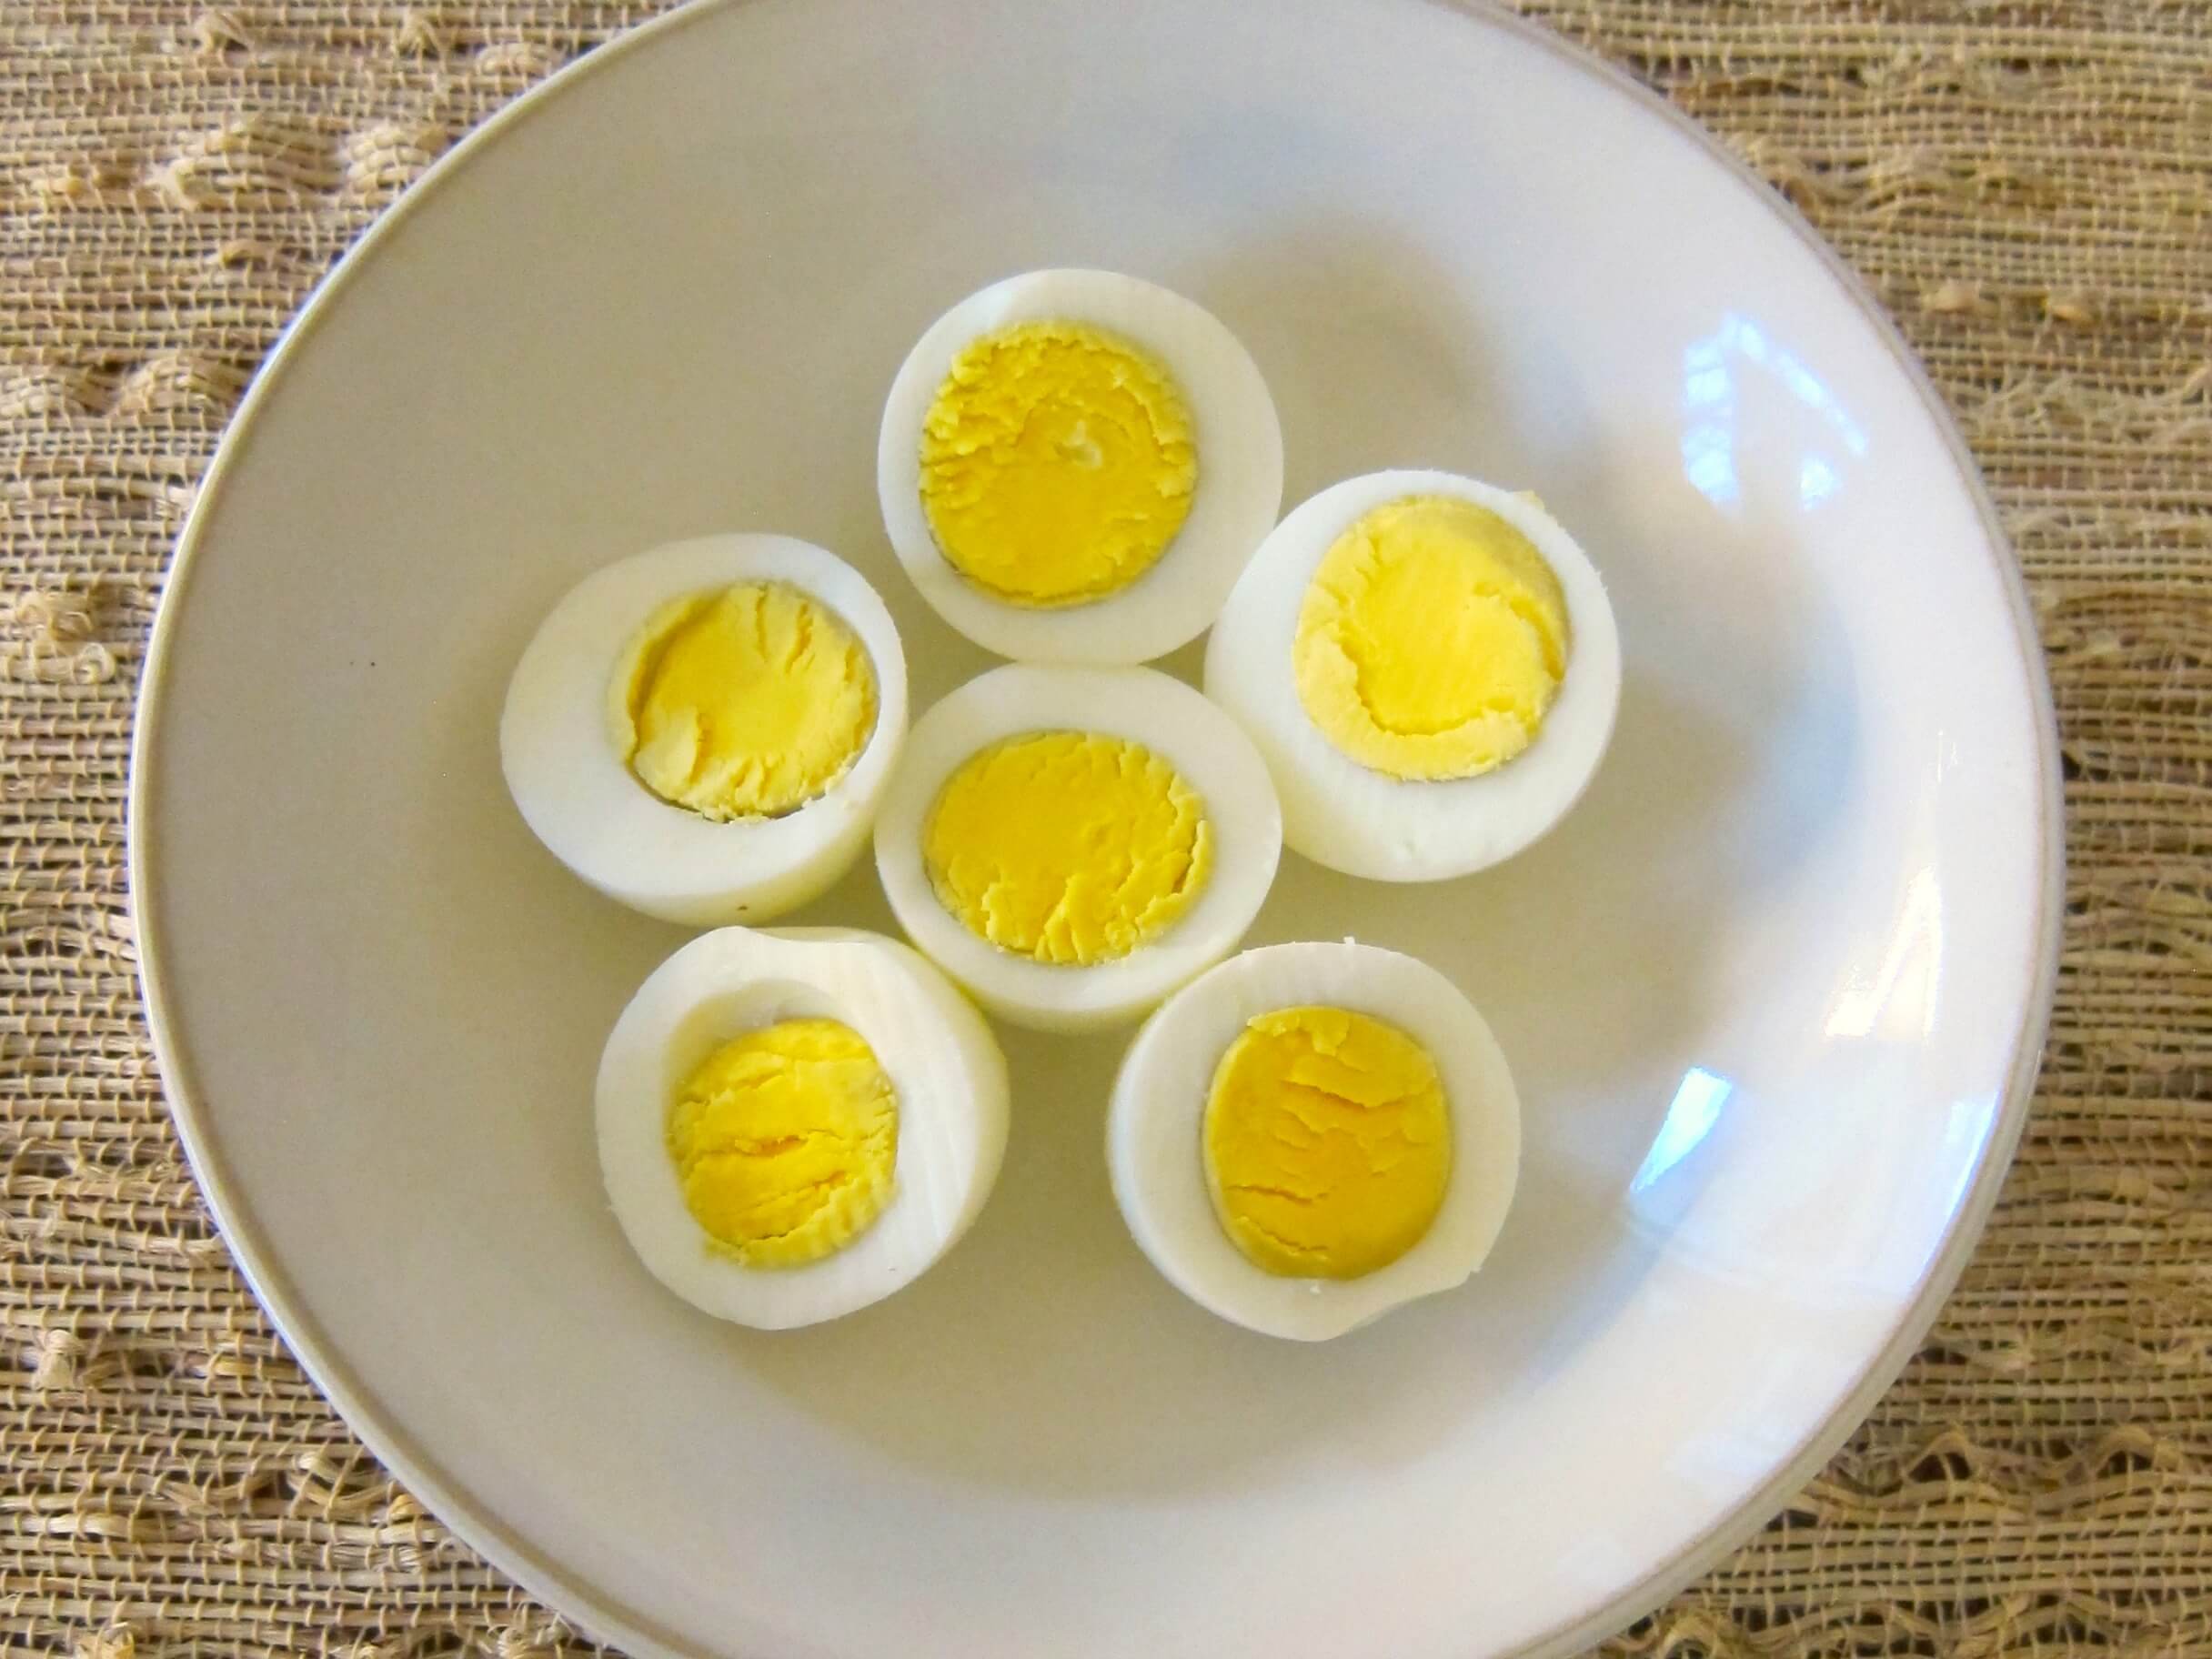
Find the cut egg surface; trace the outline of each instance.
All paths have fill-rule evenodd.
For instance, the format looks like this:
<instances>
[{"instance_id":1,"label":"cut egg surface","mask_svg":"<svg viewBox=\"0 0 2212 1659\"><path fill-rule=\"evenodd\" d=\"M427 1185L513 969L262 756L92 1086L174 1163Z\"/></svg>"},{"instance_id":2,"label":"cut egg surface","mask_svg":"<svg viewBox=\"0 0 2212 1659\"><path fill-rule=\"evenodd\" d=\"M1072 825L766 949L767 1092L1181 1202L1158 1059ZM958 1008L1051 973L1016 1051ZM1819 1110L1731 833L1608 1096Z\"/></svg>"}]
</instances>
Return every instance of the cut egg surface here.
<instances>
[{"instance_id":1,"label":"cut egg surface","mask_svg":"<svg viewBox=\"0 0 2212 1659\"><path fill-rule=\"evenodd\" d=\"M1411 1301L1461 1286L1482 1264L1501 1230L1518 1179L1519 1103L1505 1060L1484 1020L1446 977L1414 958L1370 945L1303 942L1253 949L1226 960L1176 993L1141 1028L1121 1065L1108 1110L1107 1154L1114 1193L1135 1242L1170 1282L1217 1315L1265 1334L1311 1342L1342 1335Z\"/></svg>"},{"instance_id":2,"label":"cut egg surface","mask_svg":"<svg viewBox=\"0 0 2212 1659\"><path fill-rule=\"evenodd\" d=\"M877 466L881 510L890 542L922 596L949 624L985 649L1019 660L1085 665L1133 665L1178 648L1207 628L1281 508L1282 433L1270 392L1251 355L1216 317L1191 300L1151 283L1109 272L1052 268L1003 279L958 303L922 335L896 376L885 405Z\"/></svg>"},{"instance_id":3,"label":"cut egg surface","mask_svg":"<svg viewBox=\"0 0 2212 1659\"><path fill-rule=\"evenodd\" d=\"M511 677L500 728L502 765L516 804L536 836L578 877L623 903L668 920L699 926L770 920L817 895L847 870L861 850L907 729L904 654L888 611L862 577L826 550L785 536L736 534L670 544L611 564L585 578L553 608Z\"/></svg>"},{"instance_id":4,"label":"cut egg surface","mask_svg":"<svg viewBox=\"0 0 2212 1659\"><path fill-rule=\"evenodd\" d=\"M1132 1019L1234 949L1264 900L1281 853L1281 819L1266 768L1237 726L1192 688L1151 669L1007 666L983 674L940 701L918 721L876 822L876 860L886 895L909 938L995 1014L1037 1030L1082 1030Z\"/></svg>"},{"instance_id":5,"label":"cut egg surface","mask_svg":"<svg viewBox=\"0 0 2212 1659\"><path fill-rule=\"evenodd\" d=\"M1530 846L1572 808L1592 778L1611 736L1620 694L1621 650L1613 612L1599 575L1570 535L1532 498L1443 471L1392 471L1346 480L1302 503L1269 536L1235 586L1208 643L1204 688L1252 736L1277 784L1288 845L1321 864L1351 875L1396 881L1435 880L1483 870Z\"/></svg>"},{"instance_id":6,"label":"cut egg surface","mask_svg":"<svg viewBox=\"0 0 2212 1659\"><path fill-rule=\"evenodd\" d=\"M837 1318L894 1292L933 1265L968 1228L990 1194L1002 1158L1008 1121L1006 1066L986 1023L946 978L905 944L860 930L721 929L691 940L649 977L618 1020L603 1051L595 1101L604 1186L624 1235L652 1274L677 1295L714 1316L759 1329L783 1329Z\"/></svg>"}]
</instances>

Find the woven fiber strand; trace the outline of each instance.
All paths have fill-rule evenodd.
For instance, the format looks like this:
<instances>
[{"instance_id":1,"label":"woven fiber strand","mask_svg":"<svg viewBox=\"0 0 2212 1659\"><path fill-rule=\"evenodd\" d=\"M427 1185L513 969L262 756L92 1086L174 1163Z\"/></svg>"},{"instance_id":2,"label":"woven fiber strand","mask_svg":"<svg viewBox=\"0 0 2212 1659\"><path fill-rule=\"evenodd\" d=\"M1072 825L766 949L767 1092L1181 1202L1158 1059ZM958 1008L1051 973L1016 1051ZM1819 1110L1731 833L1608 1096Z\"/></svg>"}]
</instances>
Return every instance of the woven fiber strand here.
<instances>
[{"instance_id":1,"label":"woven fiber strand","mask_svg":"<svg viewBox=\"0 0 2212 1659\"><path fill-rule=\"evenodd\" d=\"M1920 1355L1834 1463L1733 1562L1607 1645L1622 1654L1976 1654L2102 1648L2212 1654L2212 3L1561 0L1530 8L1707 122L1800 206L1871 282L1935 371L1995 489L2033 590L2064 724L2072 879L2056 1019L2026 1142L1986 1242ZM538 0L295 0L203 6L145 0L14 0L0 17L0 1649L65 1655L554 1654L578 1645L560 1623L498 1578L382 1474L284 1352L214 1234L171 1134L136 995L122 847L126 743L135 681L171 545L218 434L284 321L362 226L475 121L653 7Z\"/></svg>"}]
</instances>

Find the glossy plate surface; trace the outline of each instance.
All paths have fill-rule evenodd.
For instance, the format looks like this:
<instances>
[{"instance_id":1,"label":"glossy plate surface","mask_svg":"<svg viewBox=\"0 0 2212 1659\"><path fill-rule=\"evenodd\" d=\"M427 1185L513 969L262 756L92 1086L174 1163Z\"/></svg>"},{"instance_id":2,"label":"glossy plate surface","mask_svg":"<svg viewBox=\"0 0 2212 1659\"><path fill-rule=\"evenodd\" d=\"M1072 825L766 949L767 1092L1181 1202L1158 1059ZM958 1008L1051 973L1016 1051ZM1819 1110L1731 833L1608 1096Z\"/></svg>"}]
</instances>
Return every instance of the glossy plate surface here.
<instances>
[{"instance_id":1,"label":"glossy plate surface","mask_svg":"<svg viewBox=\"0 0 2212 1659\"><path fill-rule=\"evenodd\" d=\"M296 1350L376 1449L457 1529L587 1626L636 1649L754 1655L1469 1655L1568 1645L1632 1616L1774 1509L1874 1399L1956 1272L2017 1129L2048 989L2057 871L2049 716L2016 583L1961 450L1886 327L1779 204L1657 104L1519 25L1414 1L764 0L692 12L601 52L459 151L363 245L264 376L207 484L156 632L136 769L133 849L150 1005L181 1128L234 1248ZM588 891L532 842L501 787L495 731L506 676L548 607L588 569L658 541L738 528L797 534L860 564L902 628L918 709L984 666L900 578L878 523L872 462L881 398L912 340L951 301L1004 273L1051 264L1121 268L1189 293L1238 331L1270 379L1287 438L1287 500L1382 466L1440 467L1537 490L1605 573L1626 666L1616 743L1581 808L1547 841L1503 868L1436 889L1357 884L1288 858L1254 940L1353 934L1423 955L1473 995L1512 1059L1528 1111L1523 1188L1489 1267L1463 1291L1310 1349L1242 1332L1189 1304L1145 1265L1111 1207L1100 1121L1121 1039L1007 1036L1016 1099L1005 1177L972 1234L914 1290L831 1326L774 1337L718 1325L656 1288L601 1202L589 1104L598 1045L634 986L684 937ZM868 866L798 920L889 926Z\"/></svg>"}]
</instances>

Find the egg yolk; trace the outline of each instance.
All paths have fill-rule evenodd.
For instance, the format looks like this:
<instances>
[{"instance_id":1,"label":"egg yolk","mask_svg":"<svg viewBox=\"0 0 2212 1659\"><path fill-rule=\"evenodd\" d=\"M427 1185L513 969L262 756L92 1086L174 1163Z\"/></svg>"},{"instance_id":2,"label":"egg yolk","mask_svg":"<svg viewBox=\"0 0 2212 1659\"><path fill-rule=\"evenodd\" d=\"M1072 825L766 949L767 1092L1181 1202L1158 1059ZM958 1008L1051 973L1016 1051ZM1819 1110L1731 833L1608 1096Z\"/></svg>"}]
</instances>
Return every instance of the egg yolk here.
<instances>
[{"instance_id":1,"label":"egg yolk","mask_svg":"<svg viewBox=\"0 0 2212 1659\"><path fill-rule=\"evenodd\" d=\"M970 930L1001 949L1047 963L1087 966L1121 957L1159 937L1190 908L1211 873L1213 836L1200 797L1168 762L1138 743L1101 734L1062 730L1022 735L979 750L948 779L930 809L923 830L923 862L940 903Z\"/></svg>"},{"instance_id":2,"label":"egg yolk","mask_svg":"<svg viewBox=\"0 0 2212 1659\"><path fill-rule=\"evenodd\" d=\"M688 1211L720 1252L753 1267L795 1266L822 1259L850 1242L873 1222L891 1196L899 1117L893 1086L865 1039L839 1021L813 1018L785 1021L745 1033L716 1049L679 1090L669 1117L666 1138Z\"/></svg>"},{"instance_id":3,"label":"egg yolk","mask_svg":"<svg viewBox=\"0 0 2212 1659\"><path fill-rule=\"evenodd\" d=\"M1463 500L1426 496L1388 503L1358 518L1327 550L1301 604L1292 648L1296 693L1310 719L1336 749L1364 767L1400 779L1436 780L1474 777L1511 760L1533 741L1563 679L1570 640L1565 601L1557 578L1533 544L1500 516Z\"/></svg>"},{"instance_id":4,"label":"egg yolk","mask_svg":"<svg viewBox=\"0 0 2212 1659\"><path fill-rule=\"evenodd\" d=\"M1216 1214L1236 1248L1262 1271L1284 1276L1352 1280L1394 1262L1424 1235L1441 1207L1451 1171L1449 1114L1438 1070L1429 1052L1403 1031L1364 1014L1334 1007L1301 1005L1254 1016L1225 1052L1214 1074L1203 1118L1203 1161Z\"/></svg>"},{"instance_id":5,"label":"egg yolk","mask_svg":"<svg viewBox=\"0 0 2212 1659\"><path fill-rule=\"evenodd\" d=\"M761 580L670 600L654 612L630 643L609 687L609 715L618 752L641 783L661 799L716 821L782 815L825 793L847 773L866 746L877 716L876 684L868 653L854 630L825 605L791 585Z\"/></svg>"},{"instance_id":6,"label":"egg yolk","mask_svg":"<svg viewBox=\"0 0 2212 1659\"><path fill-rule=\"evenodd\" d=\"M974 585L1008 603L1031 608L1065 607L1100 599L1133 583L1161 557L1189 514L1197 478L1191 420L1180 391L1164 368L1126 341L1083 324L1050 320L1019 324L977 338L958 356L924 418L920 463L921 503L938 546L947 560Z\"/></svg>"}]
</instances>

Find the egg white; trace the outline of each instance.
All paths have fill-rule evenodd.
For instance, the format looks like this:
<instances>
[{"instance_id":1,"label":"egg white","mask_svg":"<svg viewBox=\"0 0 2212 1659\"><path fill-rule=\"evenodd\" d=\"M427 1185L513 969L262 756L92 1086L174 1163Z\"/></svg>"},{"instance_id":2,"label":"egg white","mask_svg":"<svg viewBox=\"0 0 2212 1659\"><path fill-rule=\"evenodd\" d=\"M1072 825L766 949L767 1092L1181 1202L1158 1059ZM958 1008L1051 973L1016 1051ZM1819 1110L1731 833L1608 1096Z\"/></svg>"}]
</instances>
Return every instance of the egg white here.
<instances>
[{"instance_id":1,"label":"egg white","mask_svg":"<svg viewBox=\"0 0 2212 1659\"><path fill-rule=\"evenodd\" d=\"M595 1095L598 1139L604 1184L620 1228L645 1265L668 1289L709 1314L759 1329L782 1329L819 1322L861 1309L911 1282L946 1253L979 1214L998 1176L1008 1130L1006 1063L987 1025L971 1004L919 954L897 940L851 929L725 930L706 933L678 950L648 978L618 1021L603 1051ZM689 1075L723 1041L786 1018L840 1020L867 1041L896 1090L898 1120L893 1195L873 1222L847 1245L822 1260L799 1266L749 1267L716 1251L689 1211L665 1141L669 1103Z\"/></svg>"},{"instance_id":2,"label":"egg white","mask_svg":"<svg viewBox=\"0 0 2212 1659\"><path fill-rule=\"evenodd\" d=\"M1283 464L1281 428L1272 396L1252 356L1219 319L1190 299L1138 278L1096 270L1045 269L1003 279L960 301L924 333L897 373L886 402L878 456L879 491L888 538L924 599L952 627L985 649L1017 660L1087 665L1132 664L1151 659L1186 643L1206 628L1280 510ZM1145 574L1118 593L1063 609L1040 609L1012 605L971 584L940 552L920 502L920 455L925 417L957 356L976 337L1022 321L1087 323L1141 346L1175 378L1192 417L1198 478L1188 517L1170 547Z\"/></svg>"},{"instance_id":3,"label":"egg white","mask_svg":"<svg viewBox=\"0 0 2212 1659\"><path fill-rule=\"evenodd\" d=\"M1504 1057L1481 1014L1443 974L1408 955L1348 941L1289 943L1247 950L1215 968L1177 993L1141 1027L1121 1065L1108 1112L1107 1154L1114 1193L1131 1234L1163 1276L1191 1299L1223 1318L1264 1334L1309 1342L1345 1334L1404 1303L1462 1285L1482 1264L1503 1226L1517 1182L1520 1141L1519 1102ZM1241 1253L1217 1219L1208 1185L1202 1149L1203 1117L1214 1073L1223 1054L1254 1015L1301 1005L1332 1005L1360 1011L1399 1027L1429 1051L1442 1076L1451 1122L1453 1163L1443 1202L1428 1232L1399 1260L1355 1280L1288 1278L1266 1272Z\"/></svg>"},{"instance_id":4,"label":"egg white","mask_svg":"<svg viewBox=\"0 0 2212 1659\"><path fill-rule=\"evenodd\" d=\"M695 927L769 920L815 897L850 867L862 847L907 731L906 661L896 629L880 598L859 573L821 548L782 535L727 534L661 546L602 568L572 588L548 614L513 672L500 725L501 760L510 791L529 829L571 871L608 896L650 915ZM787 582L824 604L853 629L866 649L876 681L876 723L859 758L827 793L780 817L717 822L659 799L637 778L618 752L608 713L608 687L634 635L659 607L673 598L752 580Z\"/></svg>"},{"instance_id":5,"label":"egg white","mask_svg":"<svg viewBox=\"0 0 2212 1659\"><path fill-rule=\"evenodd\" d=\"M1620 695L1621 648L1612 607L1596 569L1570 535L1532 498L1447 472L1401 470L1362 476L1324 489L1298 507L1269 535L1233 588L1208 644L1205 691L1243 726L1266 761L1281 799L1286 843L1308 858L1345 874L1393 881L1430 881L1482 870L1527 848L1563 817L1585 789L1611 738ZM1493 770L1473 778L1436 781L1398 779L1363 766L1334 747L1306 714L1296 688L1292 649L1300 608L1323 556L1346 528L1374 508L1412 496L1451 496L1487 508L1527 537L1554 571L1564 595L1571 629L1567 663L1559 692L1529 749Z\"/></svg>"},{"instance_id":6,"label":"egg white","mask_svg":"<svg viewBox=\"0 0 2212 1659\"><path fill-rule=\"evenodd\" d=\"M939 701L917 723L877 819L875 845L879 872L890 903L910 940L996 1015L1032 1029L1070 1031L1100 1028L1133 1018L1234 949L1265 899L1280 858L1282 819L1266 769L1242 731L1196 690L1155 670L1008 665L983 674ZM947 779L975 752L1002 739L1031 732L1062 729L1103 734L1138 742L1166 760L1201 797L1214 836L1212 874L1190 907L1161 937L1119 959L1086 967L1044 963L1002 950L977 934L943 907L929 879L921 845L930 809Z\"/></svg>"}]
</instances>

